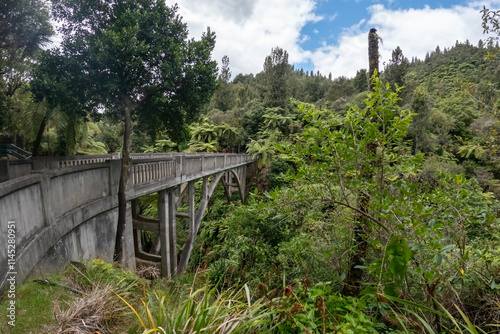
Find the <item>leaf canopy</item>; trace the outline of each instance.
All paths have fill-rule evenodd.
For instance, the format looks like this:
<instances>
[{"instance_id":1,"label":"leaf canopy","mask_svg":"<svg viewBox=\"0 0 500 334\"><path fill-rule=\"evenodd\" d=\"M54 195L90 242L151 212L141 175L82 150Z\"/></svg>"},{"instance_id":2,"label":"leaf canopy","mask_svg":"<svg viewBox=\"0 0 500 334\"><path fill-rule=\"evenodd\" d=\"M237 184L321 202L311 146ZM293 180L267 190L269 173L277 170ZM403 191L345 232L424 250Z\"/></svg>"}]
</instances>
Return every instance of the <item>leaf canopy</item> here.
<instances>
[{"instance_id":1,"label":"leaf canopy","mask_svg":"<svg viewBox=\"0 0 500 334\"><path fill-rule=\"evenodd\" d=\"M32 87L39 99L46 98L53 104L69 109L80 109L80 115L90 112L108 112L119 117L123 115L125 108L131 110L133 118L145 129L153 134L166 129L173 140L182 135L186 124L195 119L201 108L209 99L216 87L217 63L211 59L211 53L215 45L215 34L208 29L200 40L188 39L187 25L182 23L177 6L168 7L163 0L115 0L111 1L91 0L53 0L53 16L62 24L59 32L63 35L61 46L46 52L42 58Z\"/></svg>"}]
</instances>

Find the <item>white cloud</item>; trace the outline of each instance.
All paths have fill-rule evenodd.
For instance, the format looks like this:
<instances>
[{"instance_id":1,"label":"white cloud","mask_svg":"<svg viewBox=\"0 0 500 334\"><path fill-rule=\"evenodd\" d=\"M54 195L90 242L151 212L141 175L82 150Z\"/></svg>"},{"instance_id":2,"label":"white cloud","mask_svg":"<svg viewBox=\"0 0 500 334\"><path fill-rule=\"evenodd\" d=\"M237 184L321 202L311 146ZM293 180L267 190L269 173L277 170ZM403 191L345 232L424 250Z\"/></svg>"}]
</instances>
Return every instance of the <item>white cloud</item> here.
<instances>
[{"instance_id":1,"label":"white cloud","mask_svg":"<svg viewBox=\"0 0 500 334\"><path fill-rule=\"evenodd\" d=\"M228 55L230 59L230 67L233 75L240 73L258 73L262 70L265 57L270 54L272 48L278 46L288 51L290 63L313 63L315 73L318 70L325 75L331 72L334 78L341 75L352 77L360 68L367 68L367 37L370 27L376 27L384 42L380 47L381 56L380 63L388 62L393 49L400 46L405 56L423 59L426 53L434 50L438 44L442 48L453 46L457 40L463 42L468 39L473 45L487 37L482 34L480 9L485 5L492 9L500 7L500 0L471 1L466 5L434 9L426 7L420 9L392 10L381 4L374 4L368 8L369 17L350 27L346 27L339 33L334 45L323 42L319 48L312 50L304 50L301 45L311 37L300 32L307 23L323 20L330 20L332 16L321 17L315 14L316 3L322 0L224 0L165 0L170 6L176 1L179 5L179 11L188 25L191 37L198 39L208 26L218 35L213 56L219 63L224 55Z\"/></svg>"},{"instance_id":2,"label":"white cloud","mask_svg":"<svg viewBox=\"0 0 500 334\"><path fill-rule=\"evenodd\" d=\"M338 17L338 13L336 13L334 14L329 16L328 19L329 21L333 21Z\"/></svg>"},{"instance_id":3,"label":"white cloud","mask_svg":"<svg viewBox=\"0 0 500 334\"><path fill-rule=\"evenodd\" d=\"M242 2L246 4L245 9L239 8L240 0L214 0L210 1L202 0L166 0L167 4L171 5L176 1L179 5L179 12L183 17L190 31L190 36L198 39L208 26L216 32L217 38L213 58L220 63L223 56L228 54L230 61L230 67L233 75L240 73L257 73L262 71L265 57L270 54L271 49L278 46L288 51L289 55L289 62L294 63L304 61L304 54L299 44L305 40L300 31L306 23L320 20L321 18L314 14L315 0L274 0L271 5L268 0L246 0Z\"/></svg>"},{"instance_id":4,"label":"white cloud","mask_svg":"<svg viewBox=\"0 0 500 334\"><path fill-rule=\"evenodd\" d=\"M480 10L484 4L491 9L500 4L499 0L492 1L476 1L464 6L455 6L451 8L444 8L432 9L427 6L422 9L392 10L380 4L376 4L369 7L370 18L366 22L362 22L344 31L337 44L314 51L311 55L315 68L325 75L331 71L334 77L344 75L350 77L354 76L357 70L363 68L368 68L367 40L369 28L375 27L383 41L380 47L380 70L383 70L383 64L388 62L394 49L399 45L406 57L410 58L415 56L423 60L426 53L434 51L439 44L441 50L455 45L456 41L463 42L467 40L474 45L481 39L486 39L482 32L481 24L482 20Z\"/></svg>"},{"instance_id":5,"label":"white cloud","mask_svg":"<svg viewBox=\"0 0 500 334\"><path fill-rule=\"evenodd\" d=\"M450 9L431 9L427 7L418 10L412 9L401 11L391 11L379 5L375 5L370 8L372 16L368 23L379 29L379 34L383 39L384 43L381 48L382 61L389 61L392 50L399 46L408 57L416 56L423 60L426 53L433 50L439 45L441 48L454 46L456 41L463 42L468 40L475 45L483 37L481 23L481 15L477 9L473 7L456 6Z\"/></svg>"}]
</instances>

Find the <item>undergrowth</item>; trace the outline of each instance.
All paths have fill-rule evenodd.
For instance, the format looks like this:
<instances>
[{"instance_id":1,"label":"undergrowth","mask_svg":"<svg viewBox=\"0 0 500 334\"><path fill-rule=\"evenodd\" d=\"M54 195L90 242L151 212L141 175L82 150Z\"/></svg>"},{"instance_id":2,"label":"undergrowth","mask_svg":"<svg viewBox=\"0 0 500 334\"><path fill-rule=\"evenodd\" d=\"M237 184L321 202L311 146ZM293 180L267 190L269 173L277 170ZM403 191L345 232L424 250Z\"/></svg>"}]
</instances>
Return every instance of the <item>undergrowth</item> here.
<instances>
[{"instance_id":1,"label":"undergrowth","mask_svg":"<svg viewBox=\"0 0 500 334\"><path fill-rule=\"evenodd\" d=\"M284 277L282 288L270 290L263 282L253 289L246 284L221 291L215 286L209 284L207 271L179 276L174 281L161 278L151 281L98 259L87 263L72 263L64 273L26 282L17 287L17 302L16 327L9 327L3 318L0 327L0 333L49 333L53 334L114 333L140 334L155 333L341 333L487 333L484 329L475 328L465 313L456 304L457 316L453 315L441 306L436 310L415 303L378 292L368 292L357 298L343 296L332 288L332 283L322 283L312 284L308 279L296 280L288 285ZM433 322L436 316L443 319L442 331L435 331ZM3 296L0 307L5 310L9 301ZM489 332L493 332L496 327L489 327Z\"/></svg>"}]
</instances>

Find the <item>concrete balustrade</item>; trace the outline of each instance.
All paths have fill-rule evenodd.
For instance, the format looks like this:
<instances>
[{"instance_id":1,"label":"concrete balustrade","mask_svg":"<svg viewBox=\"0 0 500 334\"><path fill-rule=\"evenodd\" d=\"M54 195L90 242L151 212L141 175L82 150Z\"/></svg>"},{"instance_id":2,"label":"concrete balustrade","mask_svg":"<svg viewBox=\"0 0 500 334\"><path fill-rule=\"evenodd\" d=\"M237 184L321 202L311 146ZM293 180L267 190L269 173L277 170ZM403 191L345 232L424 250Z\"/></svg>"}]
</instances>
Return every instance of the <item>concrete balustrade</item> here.
<instances>
[{"instance_id":1,"label":"concrete balustrade","mask_svg":"<svg viewBox=\"0 0 500 334\"><path fill-rule=\"evenodd\" d=\"M35 171L45 169L56 169L89 164L102 163L111 160L117 160L121 159L121 153L114 153L105 155L90 155L70 157L38 157L25 160L0 160L0 182L30 174ZM244 154L223 154L201 153L135 153L131 155L132 161L140 161L146 164L149 164L155 161L160 161L175 160L178 156L184 160L181 163L183 173L189 173L205 169L208 170L212 169L223 168L228 164L232 165L251 161L250 157ZM148 174L150 169L142 165L132 172L137 173L142 168L146 168L144 176L145 180L153 180L159 178ZM160 169L170 167L162 166ZM138 174L137 177L143 179ZM139 181L143 183L148 181Z\"/></svg>"},{"instance_id":2,"label":"concrete balustrade","mask_svg":"<svg viewBox=\"0 0 500 334\"><path fill-rule=\"evenodd\" d=\"M176 162L174 158L167 158L170 160L164 161L158 161L156 160L148 162L133 163L132 168L131 174L132 182L134 185L153 181L166 178L175 177L175 166Z\"/></svg>"},{"instance_id":3,"label":"concrete balustrade","mask_svg":"<svg viewBox=\"0 0 500 334\"><path fill-rule=\"evenodd\" d=\"M27 277L62 269L69 261L81 261L98 257L111 262L113 257L118 210L118 185L121 169L120 154L111 155L70 158L58 157L34 158L29 162L24 161L14 175L26 174L0 182L0 291L6 282L6 276L9 272L7 248L8 222L13 220L16 225L16 261L17 283L23 282ZM254 161L247 155L225 154L138 154L133 156L127 192L128 207L124 266L135 267L132 225L131 200L151 193L173 189L182 184L242 167ZM17 167L16 163L2 163L0 171L9 171L13 171Z\"/></svg>"}]
</instances>

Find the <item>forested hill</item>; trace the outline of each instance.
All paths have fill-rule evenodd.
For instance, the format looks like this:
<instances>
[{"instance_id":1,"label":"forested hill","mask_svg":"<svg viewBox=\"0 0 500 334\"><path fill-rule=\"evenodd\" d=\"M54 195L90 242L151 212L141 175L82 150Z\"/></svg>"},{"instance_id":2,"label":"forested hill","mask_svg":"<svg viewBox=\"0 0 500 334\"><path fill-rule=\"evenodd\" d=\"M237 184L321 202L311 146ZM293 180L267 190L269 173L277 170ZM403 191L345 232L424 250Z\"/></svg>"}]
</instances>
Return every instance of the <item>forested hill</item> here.
<instances>
[{"instance_id":1,"label":"forested hill","mask_svg":"<svg viewBox=\"0 0 500 334\"><path fill-rule=\"evenodd\" d=\"M426 55L425 59L407 58L399 47L393 51L392 59L381 68L381 80L391 84L393 89L397 86L404 88L399 92L401 108L417 113L410 127L408 138L412 140L414 152L443 154L447 152L460 159L464 156L480 159L486 164L488 159L478 144L494 145L497 141L491 135L496 128L491 113L496 111L495 102L499 97L500 79L500 70L494 56L487 56L495 49L479 41L477 47L468 42L461 43L457 42L455 46L441 49L438 45L435 51ZM207 119L201 124L230 125L240 136L241 142L222 140L209 147L198 144L198 148L219 149L234 151L242 144L248 143L258 131L259 125L265 123L264 115L266 108L281 108L275 113L285 116L293 116L293 100L313 104L317 107L342 114L354 105L363 106L368 86L367 70L361 68L354 78L338 77L333 79L331 73L327 75L295 69L289 65L287 52L276 47L264 62L264 70L258 74L238 75L231 81L229 59L225 58L219 78L220 86L206 110Z\"/></svg>"},{"instance_id":2,"label":"forested hill","mask_svg":"<svg viewBox=\"0 0 500 334\"><path fill-rule=\"evenodd\" d=\"M415 90L418 86L425 87L432 97L445 93L455 92L461 89L461 83L471 83L480 85L480 92L492 99L494 93L492 85L498 86L500 78L500 73L496 62L486 60L488 53L494 50L489 48L480 40L477 46L471 44L467 41L463 43L456 42L455 46L442 49L438 46L435 51L427 54L424 60L413 57L407 57L399 47L393 51L392 59L388 63L384 63L381 73L382 80L405 87L402 92L403 104L409 104ZM286 79L281 84L286 86L282 93L287 92L288 96L303 102L315 104L339 110L339 106L344 106L341 101L351 101L357 94L367 91L368 80L366 69L360 69L354 78L336 77L331 72L327 75L323 73L296 69L289 65L287 70L282 70L283 74L275 73ZM222 87L224 91L217 94L208 109L219 109L223 111L237 107L243 107L248 102L254 99L265 100L266 83L269 78L267 69L255 75L251 74L239 74L230 82ZM287 58L275 58L275 66L286 62ZM273 49L273 53L287 52L278 48ZM225 78L220 78L223 82L228 79L226 74Z\"/></svg>"}]
</instances>

